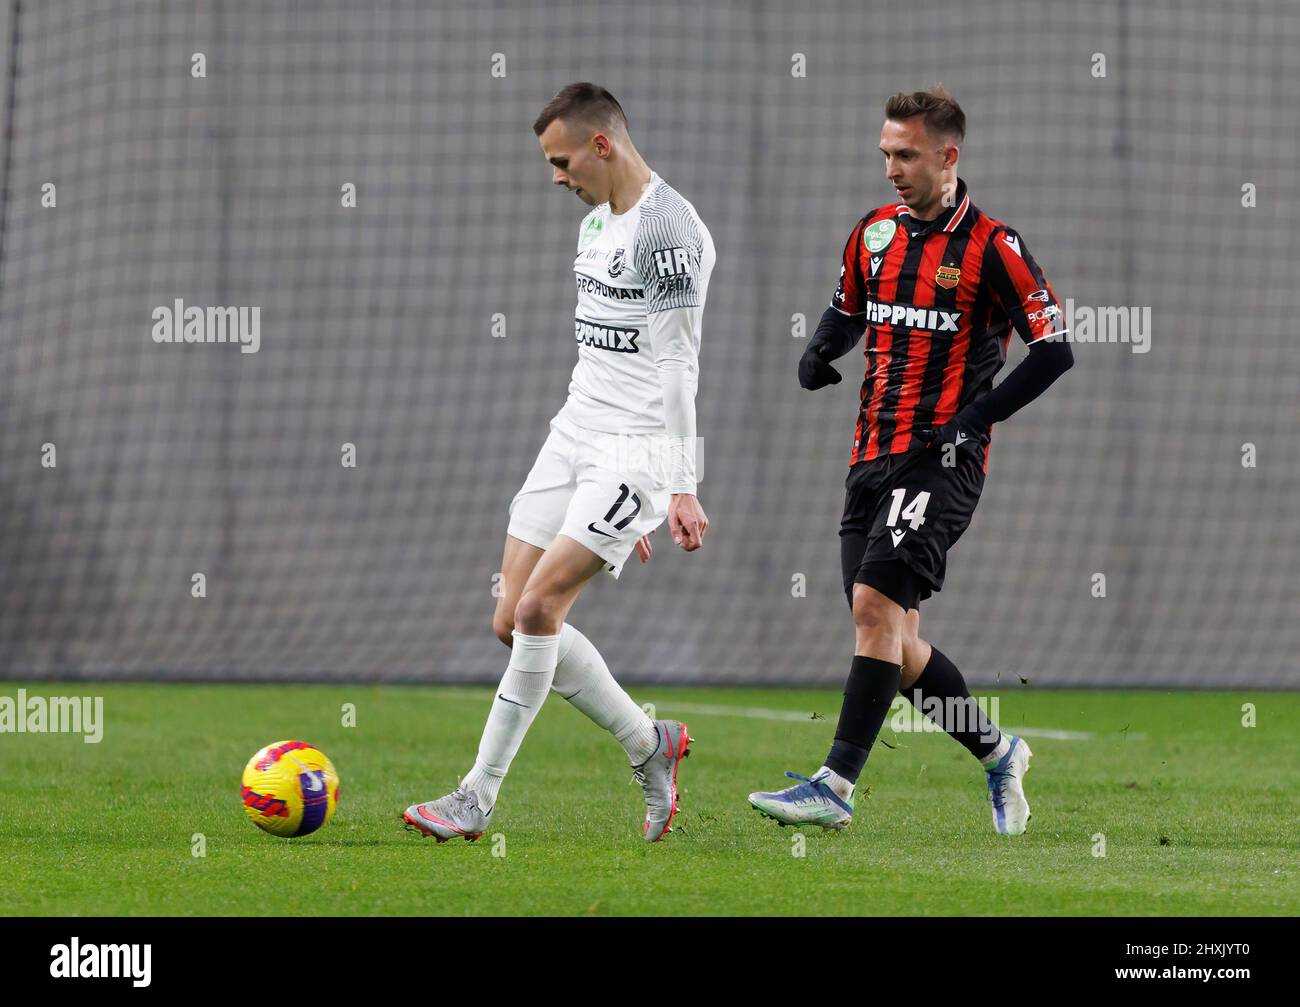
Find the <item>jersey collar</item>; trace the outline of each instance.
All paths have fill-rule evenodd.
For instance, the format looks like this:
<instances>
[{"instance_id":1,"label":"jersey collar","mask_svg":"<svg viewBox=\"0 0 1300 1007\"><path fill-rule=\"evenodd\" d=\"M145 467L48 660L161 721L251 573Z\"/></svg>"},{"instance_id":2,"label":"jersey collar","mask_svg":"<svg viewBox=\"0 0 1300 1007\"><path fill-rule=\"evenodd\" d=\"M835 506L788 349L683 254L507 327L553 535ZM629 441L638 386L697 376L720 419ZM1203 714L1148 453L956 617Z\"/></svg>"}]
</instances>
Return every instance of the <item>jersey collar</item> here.
<instances>
[{"instance_id":1,"label":"jersey collar","mask_svg":"<svg viewBox=\"0 0 1300 1007\"><path fill-rule=\"evenodd\" d=\"M906 227L913 238L939 231L952 232L964 224L969 224L971 217L971 201L965 181L959 177L954 206L946 208L934 221L913 221L905 204L898 204L898 218L907 218L900 221L901 226Z\"/></svg>"},{"instance_id":2,"label":"jersey collar","mask_svg":"<svg viewBox=\"0 0 1300 1007\"><path fill-rule=\"evenodd\" d=\"M610 216L616 219L621 219L625 218L639 207L647 196L657 187L661 180L660 176L652 168L650 180L643 187L635 202L625 211L619 214L615 214L610 209ZM609 207L607 202L604 206Z\"/></svg>"}]
</instances>

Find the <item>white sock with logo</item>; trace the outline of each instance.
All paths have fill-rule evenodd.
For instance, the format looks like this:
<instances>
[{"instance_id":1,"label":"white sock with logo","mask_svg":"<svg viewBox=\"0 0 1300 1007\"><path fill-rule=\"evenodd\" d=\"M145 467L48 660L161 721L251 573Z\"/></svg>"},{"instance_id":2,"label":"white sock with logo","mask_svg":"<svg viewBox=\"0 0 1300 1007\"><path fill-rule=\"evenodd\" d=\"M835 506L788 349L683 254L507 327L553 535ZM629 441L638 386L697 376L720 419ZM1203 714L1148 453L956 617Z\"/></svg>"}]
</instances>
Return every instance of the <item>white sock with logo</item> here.
<instances>
[{"instance_id":1,"label":"white sock with logo","mask_svg":"<svg viewBox=\"0 0 1300 1007\"><path fill-rule=\"evenodd\" d=\"M633 766L640 766L658 749L658 734L653 722L614 679L600 653L586 637L566 622L559 635L558 660L552 688L594 722L614 735L626 751Z\"/></svg>"},{"instance_id":2,"label":"white sock with logo","mask_svg":"<svg viewBox=\"0 0 1300 1007\"><path fill-rule=\"evenodd\" d=\"M997 745L992 752L979 760L981 764L987 768L991 768L1006 755L1009 750L1010 744L1006 735L1003 733Z\"/></svg>"},{"instance_id":3,"label":"white sock with logo","mask_svg":"<svg viewBox=\"0 0 1300 1007\"><path fill-rule=\"evenodd\" d=\"M841 800L847 801L853 792L855 784L836 773L827 766L823 766L812 778L828 785Z\"/></svg>"},{"instance_id":4,"label":"white sock with logo","mask_svg":"<svg viewBox=\"0 0 1300 1007\"><path fill-rule=\"evenodd\" d=\"M560 635L534 636L514 631L512 650L508 668L502 679L487 720L474 766L461 782L461 789L476 791L483 812L491 811L495 805L499 788L522 741L548 694L555 676Z\"/></svg>"}]
</instances>

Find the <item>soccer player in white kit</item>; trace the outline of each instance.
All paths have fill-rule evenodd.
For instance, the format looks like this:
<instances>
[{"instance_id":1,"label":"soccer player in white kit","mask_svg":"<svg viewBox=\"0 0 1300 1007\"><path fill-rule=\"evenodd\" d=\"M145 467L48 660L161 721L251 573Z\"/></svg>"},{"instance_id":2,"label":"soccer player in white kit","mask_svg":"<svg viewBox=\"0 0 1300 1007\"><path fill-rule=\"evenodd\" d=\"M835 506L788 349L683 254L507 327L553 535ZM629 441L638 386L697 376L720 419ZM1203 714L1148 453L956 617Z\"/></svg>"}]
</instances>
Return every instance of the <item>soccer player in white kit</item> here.
<instances>
[{"instance_id":1,"label":"soccer player in white kit","mask_svg":"<svg viewBox=\"0 0 1300 1007\"><path fill-rule=\"evenodd\" d=\"M485 832L495 807L500 785L532 721L552 688L623 744L648 806L642 832L647 842L661 840L678 808L676 776L690 740L685 724L671 720L653 721L615 681L595 646L564 620L585 583L603 570L617 577L635 548L643 563L652 555L649 536L667 517L674 542L689 553L700 548L709 522L696 496L696 394L702 313L715 254L712 238L692 205L650 169L629 138L625 113L609 91L588 82L567 85L546 106L533 125L554 180L593 207L579 226L574 268L578 294L574 333L579 350L566 401L521 489L512 501L502 564L503 590L494 618L494 633L512 649L509 665L493 703L474 764L454 792L405 810L406 825L441 842L459 835L473 841Z\"/></svg>"}]
</instances>

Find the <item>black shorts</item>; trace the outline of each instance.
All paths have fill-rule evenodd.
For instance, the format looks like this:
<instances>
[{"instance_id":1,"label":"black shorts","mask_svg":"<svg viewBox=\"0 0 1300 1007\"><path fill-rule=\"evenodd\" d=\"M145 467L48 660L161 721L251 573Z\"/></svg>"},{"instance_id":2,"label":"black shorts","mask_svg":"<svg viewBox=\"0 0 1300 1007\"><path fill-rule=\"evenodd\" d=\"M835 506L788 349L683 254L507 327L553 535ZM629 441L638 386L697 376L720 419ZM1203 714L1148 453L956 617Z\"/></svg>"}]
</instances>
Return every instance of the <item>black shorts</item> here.
<instances>
[{"instance_id":1,"label":"black shorts","mask_svg":"<svg viewBox=\"0 0 1300 1007\"><path fill-rule=\"evenodd\" d=\"M947 553L970 523L984 483L985 447L977 445L956 449L952 467L942 465L943 450L925 446L855 464L847 474L844 516L840 530L843 582L851 606L854 583L870 584L908 610L943 587Z\"/></svg>"}]
</instances>

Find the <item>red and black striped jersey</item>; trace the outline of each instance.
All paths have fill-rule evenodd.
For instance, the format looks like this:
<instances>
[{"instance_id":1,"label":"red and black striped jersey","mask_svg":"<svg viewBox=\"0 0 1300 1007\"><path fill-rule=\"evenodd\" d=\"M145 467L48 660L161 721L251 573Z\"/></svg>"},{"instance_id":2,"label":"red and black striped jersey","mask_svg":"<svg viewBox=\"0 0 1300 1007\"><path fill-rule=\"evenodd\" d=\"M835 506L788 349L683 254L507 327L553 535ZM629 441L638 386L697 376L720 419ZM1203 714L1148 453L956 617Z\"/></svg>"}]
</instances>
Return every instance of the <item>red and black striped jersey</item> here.
<instances>
[{"instance_id":1,"label":"red and black striped jersey","mask_svg":"<svg viewBox=\"0 0 1300 1007\"><path fill-rule=\"evenodd\" d=\"M844 249L839 281L830 306L865 323L866 369L850 465L919 446L915 431L948 422L963 406L991 390L994 376L1005 363L1012 328L1028 344L1065 333L1060 303L1017 231L979 211L971 201L965 181L959 179L954 204L933 221L914 220L905 204L888 205L872 210L856 224Z\"/></svg>"}]
</instances>

